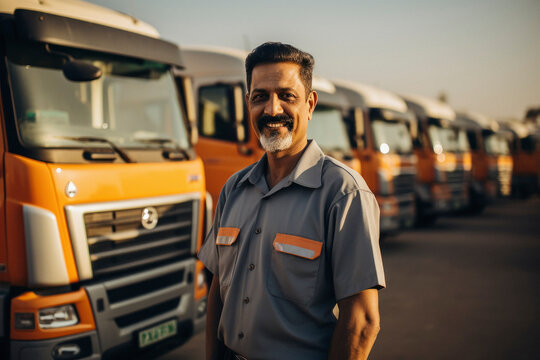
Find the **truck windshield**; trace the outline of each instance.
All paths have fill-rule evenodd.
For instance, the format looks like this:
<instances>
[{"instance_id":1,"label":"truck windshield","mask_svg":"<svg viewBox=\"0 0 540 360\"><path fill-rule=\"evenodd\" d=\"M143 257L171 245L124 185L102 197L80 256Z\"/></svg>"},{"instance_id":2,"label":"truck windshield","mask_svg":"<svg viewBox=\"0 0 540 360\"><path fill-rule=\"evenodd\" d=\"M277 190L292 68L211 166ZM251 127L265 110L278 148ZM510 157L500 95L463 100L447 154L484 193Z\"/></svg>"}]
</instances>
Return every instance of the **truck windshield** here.
<instances>
[{"instance_id":1,"label":"truck windshield","mask_svg":"<svg viewBox=\"0 0 540 360\"><path fill-rule=\"evenodd\" d=\"M438 125L429 125L428 130L429 138L433 147L433 151L437 154L440 154L444 152L455 152L459 151L457 135L456 131L451 128L447 127L443 127Z\"/></svg>"},{"instance_id":2,"label":"truck windshield","mask_svg":"<svg viewBox=\"0 0 540 360\"><path fill-rule=\"evenodd\" d=\"M313 118L308 122L307 137L311 139L315 139L323 151L328 152L350 152L351 148L347 134L344 121L340 110L338 109L318 104L314 111Z\"/></svg>"},{"instance_id":3,"label":"truck windshield","mask_svg":"<svg viewBox=\"0 0 540 360\"><path fill-rule=\"evenodd\" d=\"M485 150L488 154L493 155L509 155L510 151L506 139L502 136L493 133L491 134L486 134L484 137Z\"/></svg>"},{"instance_id":4,"label":"truck windshield","mask_svg":"<svg viewBox=\"0 0 540 360\"><path fill-rule=\"evenodd\" d=\"M467 136L466 131L462 129L458 129L457 132L457 152L463 153L465 152L469 152L470 150L469 142Z\"/></svg>"},{"instance_id":5,"label":"truck windshield","mask_svg":"<svg viewBox=\"0 0 540 360\"><path fill-rule=\"evenodd\" d=\"M110 147L110 143L123 148L147 149L163 147L164 141L148 141L152 139L169 139L183 149L190 146L172 75L168 65L147 61L106 56L98 53L79 53L77 59L87 61L100 68L103 74L99 79L89 82L73 82L64 77L58 57L39 49L14 44L8 51L8 66L13 92L16 121L21 140L26 147L59 148L100 147ZM101 141L80 141L81 136L101 139Z\"/></svg>"},{"instance_id":6,"label":"truck windshield","mask_svg":"<svg viewBox=\"0 0 540 360\"><path fill-rule=\"evenodd\" d=\"M375 148L384 154L389 153L408 154L412 152L412 143L410 135L406 125L400 121L395 121L375 120L372 122L372 126Z\"/></svg>"}]
</instances>

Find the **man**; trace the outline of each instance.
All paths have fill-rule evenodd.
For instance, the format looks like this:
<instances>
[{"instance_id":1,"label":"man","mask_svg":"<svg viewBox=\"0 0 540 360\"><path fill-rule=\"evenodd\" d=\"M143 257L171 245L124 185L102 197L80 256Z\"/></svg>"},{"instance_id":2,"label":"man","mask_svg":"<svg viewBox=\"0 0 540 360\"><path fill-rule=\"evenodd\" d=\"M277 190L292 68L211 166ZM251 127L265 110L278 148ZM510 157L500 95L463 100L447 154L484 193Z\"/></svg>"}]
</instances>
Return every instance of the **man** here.
<instances>
[{"instance_id":1,"label":"man","mask_svg":"<svg viewBox=\"0 0 540 360\"><path fill-rule=\"evenodd\" d=\"M377 289L384 287L385 283L378 243L379 211L375 198L359 174L324 154L313 140L308 141L306 131L317 102L317 95L311 88L313 57L289 45L278 43L265 43L252 51L246 59L247 91L246 99L250 120L266 153L259 161L235 174L227 181L220 195L212 228L199 254L200 259L214 275L209 294L206 337L207 359L224 359L227 352L240 359L366 359L379 331L378 297ZM332 310L337 301L340 318L336 321Z\"/></svg>"}]
</instances>

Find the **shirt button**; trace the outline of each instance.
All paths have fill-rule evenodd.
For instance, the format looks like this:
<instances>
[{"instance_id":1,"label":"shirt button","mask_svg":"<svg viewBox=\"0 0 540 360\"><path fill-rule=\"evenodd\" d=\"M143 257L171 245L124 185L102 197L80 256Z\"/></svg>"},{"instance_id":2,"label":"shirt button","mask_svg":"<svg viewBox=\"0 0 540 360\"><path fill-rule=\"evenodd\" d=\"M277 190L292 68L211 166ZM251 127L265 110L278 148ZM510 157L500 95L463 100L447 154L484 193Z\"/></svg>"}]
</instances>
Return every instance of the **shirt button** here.
<instances>
[{"instance_id":1,"label":"shirt button","mask_svg":"<svg viewBox=\"0 0 540 360\"><path fill-rule=\"evenodd\" d=\"M259 228L258 227L255 231L256 234L260 234L261 233L261 229Z\"/></svg>"},{"instance_id":2,"label":"shirt button","mask_svg":"<svg viewBox=\"0 0 540 360\"><path fill-rule=\"evenodd\" d=\"M245 297L243 301L245 304L248 304L250 300L249 297Z\"/></svg>"},{"instance_id":3,"label":"shirt button","mask_svg":"<svg viewBox=\"0 0 540 360\"><path fill-rule=\"evenodd\" d=\"M238 334L239 339L240 339L244 338L244 334L245 333L241 332Z\"/></svg>"},{"instance_id":4,"label":"shirt button","mask_svg":"<svg viewBox=\"0 0 540 360\"><path fill-rule=\"evenodd\" d=\"M254 270L255 266L254 264L250 264L248 267L249 270L252 271Z\"/></svg>"}]
</instances>

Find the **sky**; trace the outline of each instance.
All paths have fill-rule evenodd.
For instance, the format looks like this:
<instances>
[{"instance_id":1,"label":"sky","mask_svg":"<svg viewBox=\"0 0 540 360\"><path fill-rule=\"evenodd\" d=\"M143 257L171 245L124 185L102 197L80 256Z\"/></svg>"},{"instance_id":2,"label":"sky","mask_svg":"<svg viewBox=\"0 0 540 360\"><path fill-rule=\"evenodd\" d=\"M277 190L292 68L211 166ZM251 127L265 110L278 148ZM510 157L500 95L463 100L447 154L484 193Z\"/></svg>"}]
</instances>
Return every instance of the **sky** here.
<instances>
[{"instance_id":1,"label":"sky","mask_svg":"<svg viewBox=\"0 0 540 360\"><path fill-rule=\"evenodd\" d=\"M291 44L315 56L315 73L326 78L351 80L378 87L401 94L415 94L435 98L443 92L453 109L478 112L494 117L523 117L527 107L540 105L540 0L337 0L331 1L309 0L276 0L272 1L242 0L215 1L193 0L91 0L91 2L121 11L153 25L164 39L183 45L207 45L249 50L266 41L279 41Z\"/></svg>"}]
</instances>

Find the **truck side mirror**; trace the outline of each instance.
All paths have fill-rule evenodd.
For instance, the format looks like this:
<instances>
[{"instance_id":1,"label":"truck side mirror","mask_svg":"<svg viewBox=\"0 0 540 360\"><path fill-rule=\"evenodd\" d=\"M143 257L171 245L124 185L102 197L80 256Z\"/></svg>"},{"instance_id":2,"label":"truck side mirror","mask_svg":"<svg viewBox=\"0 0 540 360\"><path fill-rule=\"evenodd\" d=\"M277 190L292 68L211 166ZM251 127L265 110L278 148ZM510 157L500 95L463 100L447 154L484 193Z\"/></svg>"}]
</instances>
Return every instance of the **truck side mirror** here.
<instances>
[{"instance_id":1,"label":"truck side mirror","mask_svg":"<svg viewBox=\"0 0 540 360\"><path fill-rule=\"evenodd\" d=\"M242 87L240 85L236 85L233 89L234 101L234 116L236 133L237 141L240 142L244 142L246 137L244 122L244 100Z\"/></svg>"},{"instance_id":2,"label":"truck side mirror","mask_svg":"<svg viewBox=\"0 0 540 360\"><path fill-rule=\"evenodd\" d=\"M91 63L79 60L70 59L65 62L62 68L63 73L65 77L69 80L77 82L85 82L92 81L98 79L102 76L102 70Z\"/></svg>"}]
</instances>

